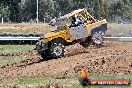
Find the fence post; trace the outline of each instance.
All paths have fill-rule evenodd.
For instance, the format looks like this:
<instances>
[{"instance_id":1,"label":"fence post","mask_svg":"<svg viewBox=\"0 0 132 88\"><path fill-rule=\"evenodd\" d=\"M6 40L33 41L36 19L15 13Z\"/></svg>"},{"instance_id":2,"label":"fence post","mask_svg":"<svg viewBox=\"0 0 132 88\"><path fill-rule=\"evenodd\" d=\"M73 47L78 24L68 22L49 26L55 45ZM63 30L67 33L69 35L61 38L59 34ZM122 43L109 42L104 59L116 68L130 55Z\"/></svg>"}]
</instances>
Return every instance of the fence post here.
<instances>
[{"instance_id":1,"label":"fence post","mask_svg":"<svg viewBox=\"0 0 132 88\"><path fill-rule=\"evenodd\" d=\"M2 25L3 23L3 16L1 22L2 20Z\"/></svg>"}]
</instances>

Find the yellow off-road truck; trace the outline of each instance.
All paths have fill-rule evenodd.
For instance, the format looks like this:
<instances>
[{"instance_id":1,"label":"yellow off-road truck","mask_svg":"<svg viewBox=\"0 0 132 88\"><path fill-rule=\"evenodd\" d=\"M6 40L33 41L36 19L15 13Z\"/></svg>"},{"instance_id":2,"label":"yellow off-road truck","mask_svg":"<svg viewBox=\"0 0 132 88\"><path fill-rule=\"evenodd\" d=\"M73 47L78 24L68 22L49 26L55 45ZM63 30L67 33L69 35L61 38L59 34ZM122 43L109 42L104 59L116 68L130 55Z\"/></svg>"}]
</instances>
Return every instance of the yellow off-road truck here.
<instances>
[{"instance_id":1,"label":"yellow off-road truck","mask_svg":"<svg viewBox=\"0 0 132 88\"><path fill-rule=\"evenodd\" d=\"M59 18L54 22L52 22L51 28L49 32L41 36L37 43L36 44L36 49L38 53L42 56L42 58L46 59L53 58L58 58L64 56L64 52L65 46L72 45L76 43L78 43L84 47L88 47L90 43L91 44L94 44L98 46L102 45L103 43L103 36L107 30L107 23L106 19L102 19L98 20L94 19L94 17L89 14L86 9L77 9L79 10L74 10L74 11Z\"/></svg>"}]
</instances>

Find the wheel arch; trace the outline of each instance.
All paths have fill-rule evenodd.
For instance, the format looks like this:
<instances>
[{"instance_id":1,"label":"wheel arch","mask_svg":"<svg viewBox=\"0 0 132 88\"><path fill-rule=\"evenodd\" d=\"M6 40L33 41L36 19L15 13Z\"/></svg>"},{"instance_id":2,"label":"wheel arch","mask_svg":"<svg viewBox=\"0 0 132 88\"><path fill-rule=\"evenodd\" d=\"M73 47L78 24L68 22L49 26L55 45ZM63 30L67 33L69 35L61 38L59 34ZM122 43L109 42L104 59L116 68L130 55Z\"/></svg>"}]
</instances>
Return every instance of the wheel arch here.
<instances>
[{"instance_id":1,"label":"wheel arch","mask_svg":"<svg viewBox=\"0 0 132 88\"><path fill-rule=\"evenodd\" d=\"M50 41L50 44L55 43L60 43L64 45L67 45L68 44L66 40L61 37L57 37L59 38L55 38Z\"/></svg>"},{"instance_id":2,"label":"wheel arch","mask_svg":"<svg viewBox=\"0 0 132 88\"><path fill-rule=\"evenodd\" d=\"M95 33L95 32L102 31L105 35L105 32L109 29L107 27L107 23L100 25L99 27L93 28L92 32L91 30L91 35Z\"/></svg>"}]
</instances>

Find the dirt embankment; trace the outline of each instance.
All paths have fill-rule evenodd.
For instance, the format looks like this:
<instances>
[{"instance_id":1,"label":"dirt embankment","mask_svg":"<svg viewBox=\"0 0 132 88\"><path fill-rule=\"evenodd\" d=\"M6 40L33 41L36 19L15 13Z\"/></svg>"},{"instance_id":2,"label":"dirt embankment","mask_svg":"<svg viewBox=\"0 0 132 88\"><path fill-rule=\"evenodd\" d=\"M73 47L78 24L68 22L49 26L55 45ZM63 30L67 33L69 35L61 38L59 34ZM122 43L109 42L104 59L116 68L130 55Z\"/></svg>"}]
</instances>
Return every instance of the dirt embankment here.
<instances>
[{"instance_id":1,"label":"dirt embankment","mask_svg":"<svg viewBox=\"0 0 132 88\"><path fill-rule=\"evenodd\" d=\"M44 76L57 77L55 78L70 76L68 75L80 76L80 72L82 67L87 67L89 71L93 72L94 73L113 74L117 75L124 74L131 74L132 72L132 43L130 42L105 42L103 46L99 48L96 47L91 45L91 46L87 48L88 49L82 47L79 45L78 44L66 47L66 52L65 57L62 57L62 58L45 61L43 61L41 57L34 51L30 51L24 54L19 53L23 56L28 55L32 56L31 57L31 59L26 60L16 63L8 65L2 66L0 69L0 78L1 80L5 78L14 78L22 76L34 77L39 76Z\"/></svg>"}]
</instances>

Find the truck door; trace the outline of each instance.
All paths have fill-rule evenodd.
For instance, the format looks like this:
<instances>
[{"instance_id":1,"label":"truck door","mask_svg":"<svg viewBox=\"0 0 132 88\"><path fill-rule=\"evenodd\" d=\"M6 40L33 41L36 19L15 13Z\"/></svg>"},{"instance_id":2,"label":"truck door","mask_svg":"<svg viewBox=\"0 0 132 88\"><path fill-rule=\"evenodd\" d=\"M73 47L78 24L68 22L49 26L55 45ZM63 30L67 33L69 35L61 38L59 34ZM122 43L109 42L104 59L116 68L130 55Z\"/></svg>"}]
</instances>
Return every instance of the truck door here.
<instances>
[{"instance_id":1,"label":"truck door","mask_svg":"<svg viewBox=\"0 0 132 88\"><path fill-rule=\"evenodd\" d=\"M80 39L87 37L88 37L88 33L86 27L82 25L75 27L71 27L70 30L70 35L73 37L71 38Z\"/></svg>"}]
</instances>

